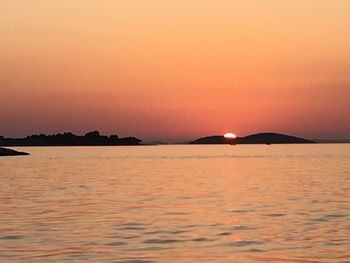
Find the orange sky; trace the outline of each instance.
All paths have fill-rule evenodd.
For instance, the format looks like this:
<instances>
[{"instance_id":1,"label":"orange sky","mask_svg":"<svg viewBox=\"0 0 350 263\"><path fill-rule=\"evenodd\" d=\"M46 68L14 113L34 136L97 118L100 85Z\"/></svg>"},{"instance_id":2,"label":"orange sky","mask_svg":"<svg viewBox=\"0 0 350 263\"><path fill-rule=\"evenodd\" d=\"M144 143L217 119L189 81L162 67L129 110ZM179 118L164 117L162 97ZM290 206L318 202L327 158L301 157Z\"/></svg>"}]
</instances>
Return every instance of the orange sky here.
<instances>
[{"instance_id":1,"label":"orange sky","mask_svg":"<svg viewBox=\"0 0 350 263\"><path fill-rule=\"evenodd\" d=\"M313 138L350 138L350 0L215 0L99 0L2 0L0 4L0 134L7 136L21 136L34 133L52 133L70 131L80 134L96 129L106 134L131 135L150 140L158 138L173 140L192 138L231 131L241 135L263 131L275 131Z\"/></svg>"}]
</instances>

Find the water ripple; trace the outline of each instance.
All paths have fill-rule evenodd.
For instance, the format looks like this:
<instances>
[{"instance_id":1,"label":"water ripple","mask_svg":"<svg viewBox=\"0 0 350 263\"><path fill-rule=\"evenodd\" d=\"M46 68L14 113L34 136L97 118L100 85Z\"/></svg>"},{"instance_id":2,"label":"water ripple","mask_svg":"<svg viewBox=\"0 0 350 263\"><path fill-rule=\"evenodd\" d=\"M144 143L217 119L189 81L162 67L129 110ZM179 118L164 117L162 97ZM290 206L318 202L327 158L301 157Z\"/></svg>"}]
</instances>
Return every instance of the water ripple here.
<instances>
[{"instance_id":1,"label":"water ripple","mask_svg":"<svg viewBox=\"0 0 350 263\"><path fill-rule=\"evenodd\" d=\"M0 159L0 262L12 263L23 262L29 263L50 262L54 263L71 262L155 263L162 262L257 262L261 261L280 262L347 262L349 258L350 200L350 145L274 145L273 147L255 146L232 147L228 146L101 147L39 148L28 149L32 154L29 158L17 159Z\"/></svg>"},{"instance_id":2,"label":"water ripple","mask_svg":"<svg viewBox=\"0 0 350 263\"><path fill-rule=\"evenodd\" d=\"M143 243L161 244L166 244L173 243L184 242L184 240L168 239L148 239L150 240L145 240Z\"/></svg>"}]
</instances>

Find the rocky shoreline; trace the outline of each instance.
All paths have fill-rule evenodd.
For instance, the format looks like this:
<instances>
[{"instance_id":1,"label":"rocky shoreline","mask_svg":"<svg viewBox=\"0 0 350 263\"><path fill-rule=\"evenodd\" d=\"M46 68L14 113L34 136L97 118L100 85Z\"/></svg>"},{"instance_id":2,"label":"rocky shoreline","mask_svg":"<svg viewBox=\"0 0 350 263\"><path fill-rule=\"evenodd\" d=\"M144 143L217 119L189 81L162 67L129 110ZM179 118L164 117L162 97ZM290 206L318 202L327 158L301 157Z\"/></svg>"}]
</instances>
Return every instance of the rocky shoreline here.
<instances>
[{"instance_id":1,"label":"rocky shoreline","mask_svg":"<svg viewBox=\"0 0 350 263\"><path fill-rule=\"evenodd\" d=\"M13 150L5 148L0 147L0 156L18 156L29 155L29 153L24 152L20 152Z\"/></svg>"}]
</instances>

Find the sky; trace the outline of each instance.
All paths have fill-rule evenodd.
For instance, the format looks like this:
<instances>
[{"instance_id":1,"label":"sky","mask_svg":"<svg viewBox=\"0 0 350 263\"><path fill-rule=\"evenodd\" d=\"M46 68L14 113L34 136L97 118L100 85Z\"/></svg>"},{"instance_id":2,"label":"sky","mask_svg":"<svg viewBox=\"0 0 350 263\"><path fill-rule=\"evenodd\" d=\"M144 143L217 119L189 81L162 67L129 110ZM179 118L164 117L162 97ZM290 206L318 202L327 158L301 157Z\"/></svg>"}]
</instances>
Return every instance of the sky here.
<instances>
[{"instance_id":1,"label":"sky","mask_svg":"<svg viewBox=\"0 0 350 263\"><path fill-rule=\"evenodd\" d=\"M48 134L67 131L82 134L96 129L105 134L131 135L146 140L163 140L176 141L229 132L242 136L257 132L279 132L310 138L350 139L350 0L167 0L1 0L0 5L0 134L9 137L19 137L39 133Z\"/></svg>"}]
</instances>

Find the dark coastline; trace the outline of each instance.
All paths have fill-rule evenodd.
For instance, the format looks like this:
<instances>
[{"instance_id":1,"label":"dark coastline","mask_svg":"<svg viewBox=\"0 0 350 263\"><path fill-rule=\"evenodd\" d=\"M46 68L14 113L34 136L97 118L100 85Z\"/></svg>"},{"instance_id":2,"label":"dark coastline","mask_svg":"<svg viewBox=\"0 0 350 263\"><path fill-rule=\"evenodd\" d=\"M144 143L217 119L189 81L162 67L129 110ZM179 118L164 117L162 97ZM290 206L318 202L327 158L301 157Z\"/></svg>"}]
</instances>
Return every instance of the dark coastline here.
<instances>
[{"instance_id":1,"label":"dark coastline","mask_svg":"<svg viewBox=\"0 0 350 263\"><path fill-rule=\"evenodd\" d=\"M116 135L112 135L108 136L102 135L97 131L93 131L82 136L76 135L70 132L47 135L43 134L37 135L32 135L22 138L6 138L0 135L0 146L7 147L58 147L107 146L146 146L169 145L184 145L189 144L193 145L218 144L231 144L235 145L240 144L309 144L317 143L324 144L328 143L332 144L349 143L349 140L324 140L314 139L312 140L283 134L273 133L259 133L233 139L228 139L221 135L217 135L204 137L188 142L166 143L160 141L148 142L143 143L142 140L135 137L124 137L120 138Z\"/></svg>"},{"instance_id":2,"label":"dark coastline","mask_svg":"<svg viewBox=\"0 0 350 263\"><path fill-rule=\"evenodd\" d=\"M22 156L29 155L29 153L16 151L14 150L0 147L0 156Z\"/></svg>"},{"instance_id":3,"label":"dark coastline","mask_svg":"<svg viewBox=\"0 0 350 263\"><path fill-rule=\"evenodd\" d=\"M34 135L28 136L24 138L8 138L0 137L0 146L64 146L132 146L141 145L142 142L143 141L135 137L126 137L120 138L116 135L112 135L108 136L102 135L97 131L93 131L81 136L68 132L62 134L44 135L46 134Z\"/></svg>"}]
</instances>

